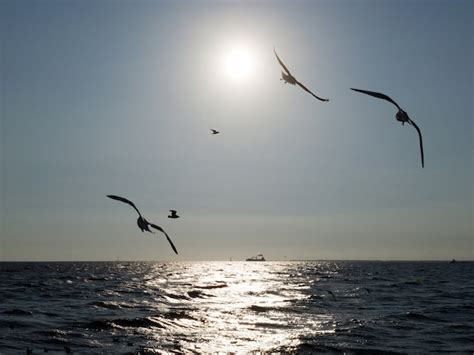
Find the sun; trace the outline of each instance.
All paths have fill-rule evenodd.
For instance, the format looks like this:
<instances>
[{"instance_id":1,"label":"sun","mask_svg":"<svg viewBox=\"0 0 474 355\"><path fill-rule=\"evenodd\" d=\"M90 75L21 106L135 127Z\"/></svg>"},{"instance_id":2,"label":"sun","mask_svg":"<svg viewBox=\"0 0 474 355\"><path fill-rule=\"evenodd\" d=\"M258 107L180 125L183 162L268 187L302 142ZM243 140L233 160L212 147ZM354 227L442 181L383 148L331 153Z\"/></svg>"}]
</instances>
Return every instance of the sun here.
<instances>
[{"instance_id":1,"label":"sun","mask_svg":"<svg viewBox=\"0 0 474 355\"><path fill-rule=\"evenodd\" d=\"M253 69L253 59L250 50L244 47L234 47L229 50L224 57L224 70L227 75L231 78L235 80L241 80L249 77Z\"/></svg>"}]
</instances>

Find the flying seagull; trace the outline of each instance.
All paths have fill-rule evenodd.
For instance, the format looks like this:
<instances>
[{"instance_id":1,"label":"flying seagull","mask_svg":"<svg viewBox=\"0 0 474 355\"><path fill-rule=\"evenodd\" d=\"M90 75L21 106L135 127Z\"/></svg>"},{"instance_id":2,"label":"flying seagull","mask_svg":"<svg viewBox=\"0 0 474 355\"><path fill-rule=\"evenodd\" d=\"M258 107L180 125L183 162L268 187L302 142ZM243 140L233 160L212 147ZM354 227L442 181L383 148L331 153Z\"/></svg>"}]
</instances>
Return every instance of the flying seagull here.
<instances>
[{"instance_id":1,"label":"flying seagull","mask_svg":"<svg viewBox=\"0 0 474 355\"><path fill-rule=\"evenodd\" d=\"M274 47L274 52L277 59L279 63L282 67L286 73L286 75L283 71L281 72L282 78L279 80L283 80L285 84L288 83L292 85L296 84L316 98L321 101L325 101L326 102L330 100L328 99L327 99L319 97L312 92L308 89L293 76L285 65L281 60L277 54L275 49Z\"/></svg>"},{"instance_id":2,"label":"flying seagull","mask_svg":"<svg viewBox=\"0 0 474 355\"><path fill-rule=\"evenodd\" d=\"M138 213L139 217L137 220L137 224L140 229L142 232L146 231L151 233L153 234L155 233L148 228L151 227L163 233L166 237L170 245L175 253L178 254L178 252L176 248L166 232L159 226L156 225L148 222L145 218L143 218L140 212L137 208L134 203L125 198L119 196L113 195L107 195L108 198L126 203L133 207L136 211Z\"/></svg>"},{"instance_id":3,"label":"flying seagull","mask_svg":"<svg viewBox=\"0 0 474 355\"><path fill-rule=\"evenodd\" d=\"M168 210L170 211L170 215L168 215L168 218L176 219L179 218L181 217L178 215L177 216L177 211L175 210Z\"/></svg>"},{"instance_id":4,"label":"flying seagull","mask_svg":"<svg viewBox=\"0 0 474 355\"><path fill-rule=\"evenodd\" d=\"M423 149L422 136L421 132L419 128L414 121L410 119L407 113L392 99L386 95L381 93L352 88L351 90L369 95L378 98L383 99L393 104L397 107L398 111L395 116L397 120L402 123L402 126L406 122L412 125L417 130L419 137L419 142L421 155L421 159L422 167L424 167L424 156Z\"/></svg>"},{"instance_id":5,"label":"flying seagull","mask_svg":"<svg viewBox=\"0 0 474 355\"><path fill-rule=\"evenodd\" d=\"M214 129L210 129L212 135L219 134L220 132Z\"/></svg>"},{"instance_id":6,"label":"flying seagull","mask_svg":"<svg viewBox=\"0 0 474 355\"><path fill-rule=\"evenodd\" d=\"M333 300L336 300L336 296L335 295L332 291L328 290L326 290L328 294L332 296Z\"/></svg>"}]
</instances>

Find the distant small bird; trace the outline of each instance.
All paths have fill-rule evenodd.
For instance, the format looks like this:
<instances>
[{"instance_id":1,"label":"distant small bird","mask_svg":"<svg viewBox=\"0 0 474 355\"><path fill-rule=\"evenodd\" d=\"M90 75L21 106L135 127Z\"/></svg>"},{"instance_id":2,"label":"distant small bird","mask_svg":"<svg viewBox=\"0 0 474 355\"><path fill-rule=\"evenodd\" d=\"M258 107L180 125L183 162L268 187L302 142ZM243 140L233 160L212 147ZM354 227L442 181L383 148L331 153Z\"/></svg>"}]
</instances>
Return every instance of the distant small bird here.
<instances>
[{"instance_id":1,"label":"distant small bird","mask_svg":"<svg viewBox=\"0 0 474 355\"><path fill-rule=\"evenodd\" d=\"M333 300L336 300L336 296L335 295L332 291L328 290L326 290L328 294L330 294L332 296Z\"/></svg>"},{"instance_id":2,"label":"distant small bird","mask_svg":"<svg viewBox=\"0 0 474 355\"><path fill-rule=\"evenodd\" d=\"M221 132L214 129L210 129L212 135L218 134Z\"/></svg>"},{"instance_id":3,"label":"distant small bird","mask_svg":"<svg viewBox=\"0 0 474 355\"><path fill-rule=\"evenodd\" d=\"M170 215L168 215L168 218L174 219L181 218L179 217L181 216L177 215L177 211L175 210L168 210L170 211Z\"/></svg>"},{"instance_id":4,"label":"distant small bird","mask_svg":"<svg viewBox=\"0 0 474 355\"><path fill-rule=\"evenodd\" d=\"M422 135L420 130L413 120L410 119L408 115L396 102L386 95L381 93L364 90L359 89L351 88L351 90L362 93L381 99L383 99L393 104L397 107L398 111L395 116L397 120L402 123L402 126L406 122L414 126L418 133L419 137L419 142L421 155L421 159L422 167L424 167L424 155L423 150Z\"/></svg>"},{"instance_id":5,"label":"distant small bird","mask_svg":"<svg viewBox=\"0 0 474 355\"><path fill-rule=\"evenodd\" d=\"M275 49L274 47L274 52L277 59L279 63L282 67L286 73L286 75L282 70L281 74L283 78L279 79L284 81L284 83L288 83L292 85L296 84L316 98L321 101L327 102L330 99L322 98L316 95L308 89L293 76L285 65L281 60L277 54Z\"/></svg>"},{"instance_id":6,"label":"distant small bird","mask_svg":"<svg viewBox=\"0 0 474 355\"><path fill-rule=\"evenodd\" d=\"M176 254L178 254L177 250L173 243L166 232L159 226L156 225L148 222L145 218L143 218L140 212L137 208L134 203L125 198L119 196L113 195L107 195L109 198L126 203L133 207L137 212L139 216L137 220L137 224L140 229L142 232L146 231L151 233L154 234L154 232L149 229L150 226L163 233L166 237L173 250Z\"/></svg>"}]
</instances>

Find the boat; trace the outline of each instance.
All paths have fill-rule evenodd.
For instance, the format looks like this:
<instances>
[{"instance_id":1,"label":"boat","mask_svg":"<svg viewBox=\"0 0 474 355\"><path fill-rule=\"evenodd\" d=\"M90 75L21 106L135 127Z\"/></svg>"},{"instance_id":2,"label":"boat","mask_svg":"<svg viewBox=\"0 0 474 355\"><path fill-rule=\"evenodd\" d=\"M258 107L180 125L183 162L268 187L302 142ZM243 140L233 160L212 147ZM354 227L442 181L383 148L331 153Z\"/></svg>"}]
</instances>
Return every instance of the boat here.
<instances>
[{"instance_id":1,"label":"boat","mask_svg":"<svg viewBox=\"0 0 474 355\"><path fill-rule=\"evenodd\" d=\"M246 261L266 261L263 255L264 254L259 254L256 256L254 256L246 259Z\"/></svg>"}]
</instances>

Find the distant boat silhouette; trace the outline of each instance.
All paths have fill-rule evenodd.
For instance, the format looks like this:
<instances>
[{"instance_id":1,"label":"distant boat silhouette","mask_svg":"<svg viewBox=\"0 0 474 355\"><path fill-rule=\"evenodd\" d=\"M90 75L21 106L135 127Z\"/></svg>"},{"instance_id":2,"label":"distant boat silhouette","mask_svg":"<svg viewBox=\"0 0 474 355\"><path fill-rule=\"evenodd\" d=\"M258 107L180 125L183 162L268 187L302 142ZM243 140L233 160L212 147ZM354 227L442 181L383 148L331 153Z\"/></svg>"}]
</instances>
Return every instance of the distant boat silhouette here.
<instances>
[{"instance_id":1,"label":"distant boat silhouette","mask_svg":"<svg viewBox=\"0 0 474 355\"><path fill-rule=\"evenodd\" d=\"M210 129L212 135L218 134L221 132L214 129Z\"/></svg>"},{"instance_id":2,"label":"distant boat silhouette","mask_svg":"<svg viewBox=\"0 0 474 355\"><path fill-rule=\"evenodd\" d=\"M168 218L174 219L181 218L179 217L181 216L177 215L177 211L175 210L168 210L170 211L170 215L168 215Z\"/></svg>"},{"instance_id":3,"label":"distant boat silhouette","mask_svg":"<svg viewBox=\"0 0 474 355\"><path fill-rule=\"evenodd\" d=\"M419 142L421 155L421 159L422 167L424 167L424 156L423 149L422 136L421 132L419 128L414 121L410 119L408 115L396 102L386 95L381 93L364 90L359 89L351 88L351 90L362 93L381 99L385 100L393 104L397 107L398 111L396 114L396 119L403 124L406 122L412 125L417 130L419 137Z\"/></svg>"},{"instance_id":4,"label":"distant boat silhouette","mask_svg":"<svg viewBox=\"0 0 474 355\"><path fill-rule=\"evenodd\" d=\"M127 199L119 196L113 195L107 195L109 198L126 203L133 207L137 212L139 216L137 220L137 224L140 229L142 232L146 231L151 233L153 234L155 233L148 228L151 227L163 233L166 237L170 245L175 253L178 254L178 252L176 248L166 232L159 226L156 225L148 222L145 218L143 218L140 212L137 208L134 203Z\"/></svg>"},{"instance_id":5,"label":"distant boat silhouette","mask_svg":"<svg viewBox=\"0 0 474 355\"><path fill-rule=\"evenodd\" d=\"M296 85L295 84L299 86L304 90L309 93L314 97L321 101L327 102L330 99L322 98L316 95L308 89L293 76L285 65L281 60L277 54L275 49L274 47L274 52L277 59L279 63L282 67L286 73L286 75L282 70L281 74L283 78L279 79L284 81L284 83L288 83L292 85Z\"/></svg>"},{"instance_id":6,"label":"distant boat silhouette","mask_svg":"<svg viewBox=\"0 0 474 355\"><path fill-rule=\"evenodd\" d=\"M259 254L256 256L254 256L246 259L246 261L266 261L263 255L264 254Z\"/></svg>"}]
</instances>

